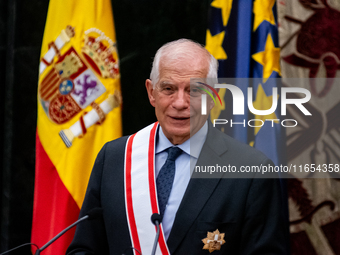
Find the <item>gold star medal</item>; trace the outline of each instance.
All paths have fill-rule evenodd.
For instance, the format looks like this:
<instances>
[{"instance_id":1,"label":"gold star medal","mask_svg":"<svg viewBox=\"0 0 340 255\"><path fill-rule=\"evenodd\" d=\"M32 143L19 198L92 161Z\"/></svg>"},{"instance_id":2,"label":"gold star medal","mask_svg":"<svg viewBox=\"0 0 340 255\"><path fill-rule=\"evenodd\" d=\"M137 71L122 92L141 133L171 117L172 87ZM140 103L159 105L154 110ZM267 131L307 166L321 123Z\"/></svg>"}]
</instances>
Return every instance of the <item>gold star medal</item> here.
<instances>
[{"instance_id":1,"label":"gold star medal","mask_svg":"<svg viewBox=\"0 0 340 255\"><path fill-rule=\"evenodd\" d=\"M225 233L220 233L218 229L213 232L207 232L207 237L201 240L203 241L204 245L203 249L209 250L210 253L216 250L220 250L222 245L225 243L224 237L225 235Z\"/></svg>"}]
</instances>

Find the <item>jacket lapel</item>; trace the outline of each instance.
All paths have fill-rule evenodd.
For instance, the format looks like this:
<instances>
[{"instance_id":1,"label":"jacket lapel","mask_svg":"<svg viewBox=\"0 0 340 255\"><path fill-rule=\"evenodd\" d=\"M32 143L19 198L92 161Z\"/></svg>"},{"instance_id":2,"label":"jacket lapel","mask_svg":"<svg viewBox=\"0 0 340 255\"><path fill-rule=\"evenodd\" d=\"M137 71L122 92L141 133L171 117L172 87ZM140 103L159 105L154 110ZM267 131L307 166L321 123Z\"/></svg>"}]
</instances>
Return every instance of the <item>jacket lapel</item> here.
<instances>
[{"instance_id":1,"label":"jacket lapel","mask_svg":"<svg viewBox=\"0 0 340 255\"><path fill-rule=\"evenodd\" d=\"M213 192L223 174L218 174L214 175L214 178L204 178L195 178L195 172L194 172L182 200L176 215L174 223L169 237L167 243L171 254L174 253L177 248L198 216L200 212ZM209 122L207 138L204 144L196 165L199 166L210 165L223 164L222 159L219 157L227 151L226 143L220 131L212 127L212 124Z\"/></svg>"}]
</instances>

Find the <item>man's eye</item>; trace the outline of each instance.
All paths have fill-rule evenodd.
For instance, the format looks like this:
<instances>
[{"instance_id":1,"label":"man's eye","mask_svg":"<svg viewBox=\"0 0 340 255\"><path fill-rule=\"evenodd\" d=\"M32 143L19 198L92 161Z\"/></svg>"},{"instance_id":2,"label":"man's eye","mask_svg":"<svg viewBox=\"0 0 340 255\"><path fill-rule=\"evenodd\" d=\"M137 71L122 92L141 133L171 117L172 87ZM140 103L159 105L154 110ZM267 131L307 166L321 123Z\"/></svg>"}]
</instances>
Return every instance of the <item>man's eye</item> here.
<instances>
[{"instance_id":1,"label":"man's eye","mask_svg":"<svg viewBox=\"0 0 340 255\"><path fill-rule=\"evenodd\" d=\"M199 88L195 87L193 88L191 88L190 91L190 96L195 97L200 96L202 92Z\"/></svg>"},{"instance_id":2,"label":"man's eye","mask_svg":"<svg viewBox=\"0 0 340 255\"><path fill-rule=\"evenodd\" d=\"M173 93L174 90L173 87L169 86L165 86L167 87L163 87L161 90L162 92L166 94L170 94Z\"/></svg>"}]
</instances>

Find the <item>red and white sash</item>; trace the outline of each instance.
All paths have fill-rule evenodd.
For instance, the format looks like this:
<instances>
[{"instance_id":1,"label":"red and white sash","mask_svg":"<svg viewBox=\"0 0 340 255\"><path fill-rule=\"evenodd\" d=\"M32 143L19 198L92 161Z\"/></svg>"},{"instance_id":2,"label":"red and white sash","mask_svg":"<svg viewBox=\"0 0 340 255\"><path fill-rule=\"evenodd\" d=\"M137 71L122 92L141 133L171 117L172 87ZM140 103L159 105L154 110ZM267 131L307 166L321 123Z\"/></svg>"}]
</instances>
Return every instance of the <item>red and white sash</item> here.
<instances>
[{"instance_id":1,"label":"red and white sash","mask_svg":"<svg viewBox=\"0 0 340 255\"><path fill-rule=\"evenodd\" d=\"M147 255L151 254L156 232L156 228L152 223L150 219L153 213L159 213L156 188L154 167L156 130L157 132L158 122L150 125L128 138L125 154L125 193L126 213L129 226L130 234L133 247L141 251L143 255ZM161 254L166 255L170 254L163 234L162 226L160 226L161 229L156 254L160 255ZM134 254L137 255L139 253L134 250Z\"/></svg>"}]
</instances>

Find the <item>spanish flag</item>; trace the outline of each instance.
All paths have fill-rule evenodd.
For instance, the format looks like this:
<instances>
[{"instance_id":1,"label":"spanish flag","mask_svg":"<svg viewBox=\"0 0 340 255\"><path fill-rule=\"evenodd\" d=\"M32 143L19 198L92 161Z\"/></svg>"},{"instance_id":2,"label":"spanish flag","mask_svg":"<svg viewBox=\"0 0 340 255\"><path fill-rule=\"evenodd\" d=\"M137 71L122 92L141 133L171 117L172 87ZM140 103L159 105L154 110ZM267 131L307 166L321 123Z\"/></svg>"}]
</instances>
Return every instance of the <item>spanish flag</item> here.
<instances>
[{"instance_id":1,"label":"spanish flag","mask_svg":"<svg viewBox=\"0 0 340 255\"><path fill-rule=\"evenodd\" d=\"M42 45L39 71L38 100L38 114L36 144L36 168L32 236L31 241L40 247L66 227L77 220L84 197L91 171L96 155L106 142L120 137L122 132L120 102L121 104L119 65L111 4L110 0L92 1L72 0L50 0ZM43 254L64 254L73 237L74 229L67 233L45 250Z\"/></svg>"}]
</instances>

